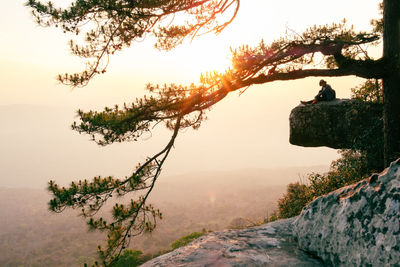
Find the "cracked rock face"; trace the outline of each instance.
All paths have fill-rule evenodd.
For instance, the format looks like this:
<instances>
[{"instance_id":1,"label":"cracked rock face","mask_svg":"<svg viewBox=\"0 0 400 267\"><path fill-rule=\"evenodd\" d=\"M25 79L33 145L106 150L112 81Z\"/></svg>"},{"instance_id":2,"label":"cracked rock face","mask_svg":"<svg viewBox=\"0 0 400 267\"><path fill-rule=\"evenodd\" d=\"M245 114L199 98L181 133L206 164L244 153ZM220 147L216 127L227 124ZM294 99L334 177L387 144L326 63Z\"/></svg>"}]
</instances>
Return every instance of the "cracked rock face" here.
<instances>
[{"instance_id":1,"label":"cracked rock face","mask_svg":"<svg viewBox=\"0 0 400 267\"><path fill-rule=\"evenodd\" d=\"M322 262L318 259L314 258L297 248L297 244L293 241L291 228L293 219L282 220L256 227L243 230L229 230L221 232L215 232L197 239L191 243L184 247L179 248L169 253L156 258L142 265L147 267L152 266L189 266L193 267L214 266L218 267L229 266L301 266L307 267L312 266L323 266Z\"/></svg>"},{"instance_id":2,"label":"cracked rock face","mask_svg":"<svg viewBox=\"0 0 400 267\"><path fill-rule=\"evenodd\" d=\"M400 158L379 175L375 174L359 183L339 189L329 194L316 199L307 206L293 224L293 234L297 239L300 248L320 257L325 262L337 266L400 266Z\"/></svg>"},{"instance_id":3,"label":"cracked rock face","mask_svg":"<svg viewBox=\"0 0 400 267\"><path fill-rule=\"evenodd\" d=\"M308 147L312 147L325 146L337 149L351 148L355 140L359 137L364 135L368 130L376 128L377 121L381 120L382 114L382 105L373 103L361 103L353 100L345 99L335 99L337 100L326 102L322 102L312 105L300 105L294 108L291 113L289 118L290 124L290 144ZM382 132L377 132L376 135L382 135Z\"/></svg>"}]
</instances>

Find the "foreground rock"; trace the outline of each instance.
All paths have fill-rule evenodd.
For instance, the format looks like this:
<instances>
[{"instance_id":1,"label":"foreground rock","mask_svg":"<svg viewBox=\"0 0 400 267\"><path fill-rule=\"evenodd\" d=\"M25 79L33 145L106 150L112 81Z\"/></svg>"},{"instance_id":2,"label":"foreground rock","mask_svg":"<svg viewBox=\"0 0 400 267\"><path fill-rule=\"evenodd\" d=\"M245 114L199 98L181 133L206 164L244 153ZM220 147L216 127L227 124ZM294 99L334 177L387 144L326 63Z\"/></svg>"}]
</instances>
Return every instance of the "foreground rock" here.
<instances>
[{"instance_id":1,"label":"foreground rock","mask_svg":"<svg viewBox=\"0 0 400 267\"><path fill-rule=\"evenodd\" d=\"M291 228L294 218L290 219L273 222L262 226L243 230L234 230L219 232L215 232L199 238L188 245L175 250L152 260L141 266L189 266L191 267L210 266L301 266L307 267L312 266L323 266L320 260L314 258L297 248L297 244L293 241Z\"/></svg>"},{"instance_id":2,"label":"foreground rock","mask_svg":"<svg viewBox=\"0 0 400 267\"><path fill-rule=\"evenodd\" d=\"M400 266L400 158L379 175L376 174L358 183L337 190L329 194L318 198L309 204L298 217L269 223L262 226L243 230L216 232L200 238L186 246L147 262L142 266L325 266Z\"/></svg>"},{"instance_id":3,"label":"foreground rock","mask_svg":"<svg viewBox=\"0 0 400 267\"><path fill-rule=\"evenodd\" d=\"M308 147L312 147L325 146L337 149L351 148L357 139L367 134L375 136L382 136L382 130L383 126L381 121L382 113L382 105L373 103L361 103L354 100L337 99L329 102L321 102L314 105L300 105L293 109L290 115L290 143L296 145Z\"/></svg>"},{"instance_id":4,"label":"foreground rock","mask_svg":"<svg viewBox=\"0 0 400 267\"><path fill-rule=\"evenodd\" d=\"M313 201L307 206L293 224L293 233L297 239L300 248L320 257L327 263L337 266L400 266L400 158L379 175L376 174L356 184L343 188Z\"/></svg>"}]
</instances>

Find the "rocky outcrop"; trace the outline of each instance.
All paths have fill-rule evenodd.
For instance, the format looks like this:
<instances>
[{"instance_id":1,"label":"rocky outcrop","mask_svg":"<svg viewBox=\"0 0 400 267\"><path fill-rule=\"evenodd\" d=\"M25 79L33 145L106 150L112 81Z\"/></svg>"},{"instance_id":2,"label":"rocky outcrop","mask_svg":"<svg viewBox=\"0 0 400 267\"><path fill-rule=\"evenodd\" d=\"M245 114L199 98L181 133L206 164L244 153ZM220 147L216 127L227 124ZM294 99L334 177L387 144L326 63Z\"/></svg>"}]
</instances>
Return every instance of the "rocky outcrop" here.
<instances>
[{"instance_id":1,"label":"rocky outcrop","mask_svg":"<svg viewBox=\"0 0 400 267\"><path fill-rule=\"evenodd\" d=\"M318 198L309 204L298 217L273 222L257 227L241 230L232 230L212 233L202 237L185 246L147 262L143 266L263 266L400 266L400 158L383 172L350 186L339 189L327 195Z\"/></svg>"},{"instance_id":2,"label":"rocky outcrop","mask_svg":"<svg viewBox=\"0 0 400 267\"><path fill-rule=\"evenodd\" d=\"M307 147L312 147L325 146L337 149L352 148L357 139L367 135L372 135L381 138L383 125L381 121L382 113L382 105L374 103L363 103L358 101L346 99L335 99L337 100L326 102L322 102L312 105L300 105L294 108L290 115L290 143L296 145Z\"/></svg>"},{"instance_id":3,"label":"rocky outcrop","mask_svg":"<svg viewBox=\"0 0 400 267\"><path fill-rule=\"evenodd\" d=\"M293 241L291 228L294 218L271 223L258 227L241 230L232 230L220 232L215 232L197 239L188 245L177 249L152 260L142 265L147 267L154 266L160 267L165 266L187 266L194 267L213 266L217 267L224 266L292 266L306 267L313 266L323 266L321 261L298 249L297 244Z\"/></svg>"},{"instance_id":4,"label":"rocky outcrop","mask_svg":"<svg viewBox=\"0 0 400 267\"><path fill-rule=\"evenodd\" d=\"M379 175L376 174L356 184L342 188L325 196L316 199L307 206L293 224L293 233L296 238L301 249L316 255L334 266L400 266L400 158Z\"/></svg>"}]
</instances>

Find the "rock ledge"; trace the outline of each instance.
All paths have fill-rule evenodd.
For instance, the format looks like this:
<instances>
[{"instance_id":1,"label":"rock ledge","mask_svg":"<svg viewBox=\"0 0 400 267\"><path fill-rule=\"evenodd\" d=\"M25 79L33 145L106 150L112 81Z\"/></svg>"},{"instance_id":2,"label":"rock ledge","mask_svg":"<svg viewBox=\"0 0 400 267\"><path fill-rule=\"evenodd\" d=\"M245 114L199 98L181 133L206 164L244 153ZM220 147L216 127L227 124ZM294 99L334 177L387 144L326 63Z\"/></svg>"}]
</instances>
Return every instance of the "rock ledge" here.
<instances>
[{"instance_id":1,"label":"rock ledge","mask_svg":"<svg viewBox=\"0 0 400 267\"><path fill-rule=\"evenodd\" d=\"M366 134L372 131L377 133L371 133L375 136L382 135L383 124L376 124L381 122L382 112L382 105L375 103L365 103L354 100L346 99L335 99L337 100L326 102L322 102L312 105L299 105L292 110L289 118L290 126L290 136L289 140L291 144L307 147L312 147L325 146L337 149L351 148L357 138Z\"/></svg>"},{"instance_id":2,"label":"rock ledge","mask_svg":"<svg viewBox=\"0 0 400 267\"><path fill-rule=\"evenodd\" d=\"M302 251L298 248L292 237L292 223L294 218L274 222L257 227L241 230L229 230L221 232L215 232L197 239L188 245L177 249L154 259L142 265L147 267L152 266L188 266L192 267L215 266L298 266L310 267L308 266L323 266L321 261Z\"/></svg>"}]
</instances>

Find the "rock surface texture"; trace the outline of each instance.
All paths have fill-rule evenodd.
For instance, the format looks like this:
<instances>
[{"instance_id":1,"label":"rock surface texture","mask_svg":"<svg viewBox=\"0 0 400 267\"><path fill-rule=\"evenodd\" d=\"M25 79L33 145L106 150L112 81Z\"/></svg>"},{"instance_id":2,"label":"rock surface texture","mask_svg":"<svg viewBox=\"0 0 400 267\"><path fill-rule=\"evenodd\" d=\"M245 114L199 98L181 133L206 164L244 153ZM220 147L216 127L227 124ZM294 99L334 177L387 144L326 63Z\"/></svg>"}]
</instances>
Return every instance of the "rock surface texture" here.
<instances>
[{"instance_id":1,"label":"rock surface texture","mask_svg":"<svg viewBox=\"0 0 400 267\"><path fill-rule=\"evenodd\" d=\"M344 99L335 99L337 100L326 102L322 102L312 105L300 105L294 108L291 113L289 118L290 124L290 143L296 145L308 147L312 147L325 146L337 149L342 148L351 148L356 139L366 134L371 134L367 131L374 131L377 136L382 134L381 118L382 116L382 105L373 103L361 103L354 100Z\"/></svg>"},{"instance_id":2,"label":"rock surface texture","mask_svg":"<svg viewBox=\"0 0 400 267\"><path fill-rule=\"evenodd\" d=\"M306 267L315 266L324 266L320 260L314 258L297 248L297 244L293 241L291 228L294 218L274 222L258 227L241 230L231 230L220 232L215 232L197 239L188 245L177 249L169 253L156 258L142 265L147 267L152 266L185 266L196 267L213 266L217 267L240 266L302 266Z\"/></svg>"},{"instance_id":3,"label":"rock surface texture","mask_svg":"<svg viewBox=\"0 0 400 267\"><path fill-rule=\"evenodd\" d=\"M379 175L376 174L356 184L339 189L325 196L316 199L307 206L293 224L293 233L297 238L299 247L323 259L323 261L334 266L400 266L400 158Z\"/></svg>"},{"instance_id":4,"label":"rock surface texture","mask_svg":"<svg viewBox=\"0 0 400 267\"><path fill-rule=\"evenodd\" d=\"M143 266L188 266L192 267L209 266L325 266L389 266L400 267L400 159L394 162L383 173L373 175L369 178L316 199L307 206L298 217L273 222L257 227L241 230L232 230L212 233L202 237L185 246L147 262Z\"/></svg>"}]
</instances>

